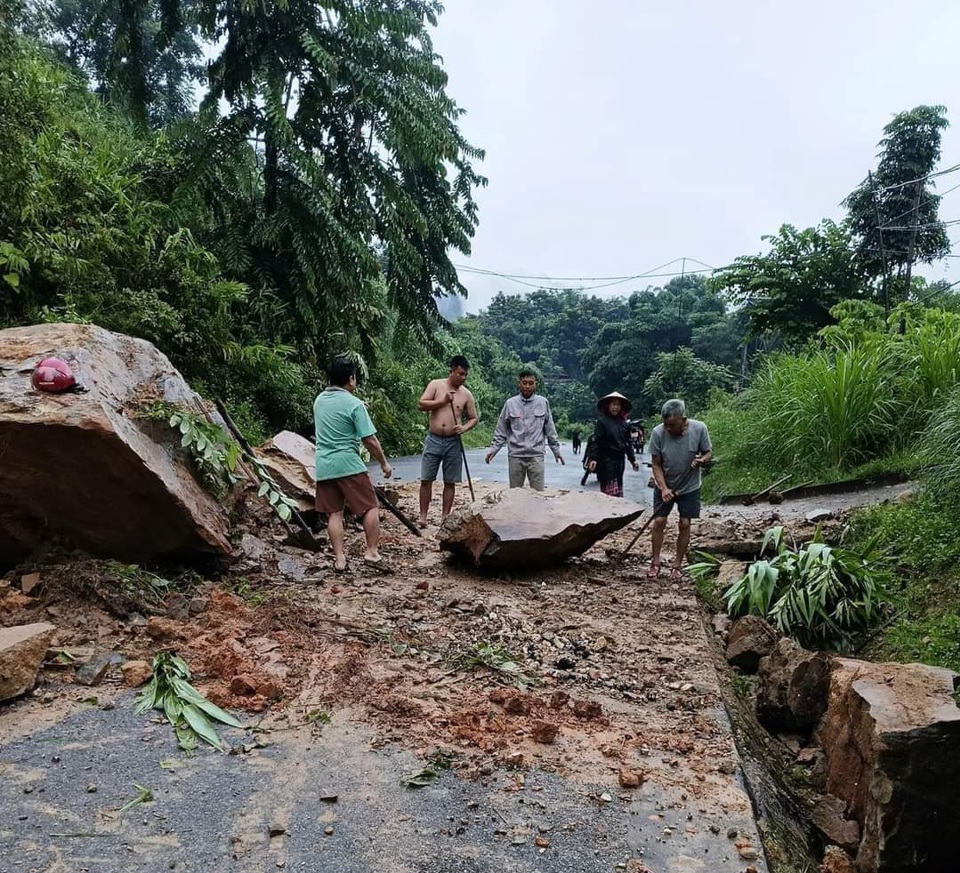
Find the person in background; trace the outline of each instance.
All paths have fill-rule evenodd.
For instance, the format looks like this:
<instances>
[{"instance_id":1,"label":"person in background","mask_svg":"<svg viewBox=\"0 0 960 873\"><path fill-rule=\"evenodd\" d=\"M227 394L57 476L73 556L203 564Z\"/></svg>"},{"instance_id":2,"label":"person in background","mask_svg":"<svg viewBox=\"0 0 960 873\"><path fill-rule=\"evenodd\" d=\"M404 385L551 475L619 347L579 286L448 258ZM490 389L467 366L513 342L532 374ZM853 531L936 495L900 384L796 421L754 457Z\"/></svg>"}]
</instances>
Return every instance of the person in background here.
<instances>
[{"instance_id":1,"label":"person in background","mask_svg":"<svg viewBox=\"0 0 960 873\"><path fill-rule=\"evenodd\" d=\"M450 359L448 378L436 379L428 383L418 403L418 408L429 413L429 422L421 462L421 481L419 499L420 512L419 527L426 528L429 507L432 497L432 486L442 465L443 474L442 513L441 521L447 517L452 509L456 487L462 477L462 445L460 437L479 423L473 394L464 386L470 369L466 357L458 355ZM462 421L465 412L468 420Z\"/></svg>"},{"instance_id":2,"label":"person in background","mask_svg":"<svg viewBox=\"0 0 960 873\"><path fill-rule=\"evenodd\" d=\"M591 460L589 470L596 473L600 482L602 492L613 497L623 497L623 477L627 458L635 472L639 469L631 442L629 428L625 417L633 406L626 397L618 392L612 392L599 400L597 406L600 415L596 423L594 433L594 449L595 460Z\"/></svg>"},{"instance_id":3,"label":"person in background","mask_svg":"<svg viewBox=\"0 0 960 873\"><path fill-rule=\"evenodd\" d=\"M359 451L361 441L380 466L386 480L393 474L377 438L375 428L363 403L353 396L357 386L355 362L348 357L339 357L332 362L328 370L328 386L314 401L316 444L316 510L328 516L327 530L334 554L334 570L344 572L347 562L344 541L344 508L361 517L366 543L364 562L373 566L383 565L379 550L380 526L378 497Z\"/></svg>"},{"instance_id":4,"label":"person in background","mask_svg":"<svg viewBox=\"0 0 960 873\"><path fill-rule=\"evenodd\" d=\"M670 578L672 582L682 580L682 564L689 544L692 519L699 518L701 505L700 496L702 469L712 459L712 445L706 425L701 421L686 418L686 408L683 400L672 399L665 402L661 411L662 422L653 429L649 449L651 458L654 484L654 517L651 533L652 556L647 575L650 579L658 578L661 569L660 558L667 518L675 503L678 508L679 522L675 558Z\"/></svg>"},{"instance_id":5,"label":"person in background","mask_svg":"<svg viewBox=\"0 0 960 873\"><path fill-rule=\"evenodd\" d=\"M545 444L549 446L558 464L564 464L559 442L549 403L543 396L536 394L537 376L533 369L525 368L518 374L518 394L508 399L501 410L490 447L485 456L485 461L488 465L503 446L507 444L508 454L509 484L511 488L522 487L526 479L534 491L543 491L545 486L545 471L544 466Z\"/></svg>"},{"instance_id":6,"label":"person in background","mask_svg":"<svg viewBox=\"0 0 960 873\"><path fill-rule=\"evenodd\" d=\"M584 472L580 483L582 487L586 486L589 477L593 471L591 468L591 462L595 460L594 445L594 435L590 434L584 447L582 464Z\"/></svg>"}]
</instances>

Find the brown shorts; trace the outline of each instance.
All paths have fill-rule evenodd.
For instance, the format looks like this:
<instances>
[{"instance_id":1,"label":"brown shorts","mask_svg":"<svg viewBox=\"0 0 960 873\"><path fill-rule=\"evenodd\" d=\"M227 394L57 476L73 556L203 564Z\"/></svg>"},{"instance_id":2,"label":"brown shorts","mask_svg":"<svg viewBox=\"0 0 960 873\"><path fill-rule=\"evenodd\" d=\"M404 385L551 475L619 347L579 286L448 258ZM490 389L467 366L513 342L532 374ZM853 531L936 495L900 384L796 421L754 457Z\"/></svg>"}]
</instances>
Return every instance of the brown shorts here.
<instances>
[{"instance_id":1,"label":"brown shorts","mask_svg":"<svg viewBox=\"0 0 960 873\"><path fill-rule=\"evenodd\" d=\"M355 515L362 515L371 509L378 508L378 500L372 481L367 473L362 473L328 480L321 480L316 483L316 509L318 513L329 514L343 511L345 506Z\"/></svg>"}]
</instances>

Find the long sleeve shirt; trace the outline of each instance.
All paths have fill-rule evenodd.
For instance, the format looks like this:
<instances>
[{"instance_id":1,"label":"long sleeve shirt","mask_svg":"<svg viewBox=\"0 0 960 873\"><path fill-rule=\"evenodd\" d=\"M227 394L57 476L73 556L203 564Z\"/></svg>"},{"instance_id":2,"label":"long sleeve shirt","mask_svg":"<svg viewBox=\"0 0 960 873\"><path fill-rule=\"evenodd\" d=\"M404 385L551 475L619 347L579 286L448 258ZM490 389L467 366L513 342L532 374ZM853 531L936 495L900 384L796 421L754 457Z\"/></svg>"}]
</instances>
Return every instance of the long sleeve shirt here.
<instances>
[{"instance_id":1,"label":"long sleeve shirt","mask_svg":"<svg viewBox=\"0 0 960 873\"><path fill-rule=\"evenodd\" d=\"M594 451L596 455L626 456L631 464L635 463L635 454L629 436L629 429L625 421L604 414L599 417L595 425L594 440Z\"/></svg>"},{"instance_id":2,"label":"long sleeve shirt","mask_svg":"<svg viewBox=\"0 0 960 873\"><path fill-rule=\"evenodd\" d=\"M507 445L509 456L520 458L542 457L547 443L555 457L559 459L561 451L556 429L548 401L542 396L535 394L526 400L519 394L508 399L501 410L489 450L495 455L503 446Z\"/></svg>"}]
</instances>

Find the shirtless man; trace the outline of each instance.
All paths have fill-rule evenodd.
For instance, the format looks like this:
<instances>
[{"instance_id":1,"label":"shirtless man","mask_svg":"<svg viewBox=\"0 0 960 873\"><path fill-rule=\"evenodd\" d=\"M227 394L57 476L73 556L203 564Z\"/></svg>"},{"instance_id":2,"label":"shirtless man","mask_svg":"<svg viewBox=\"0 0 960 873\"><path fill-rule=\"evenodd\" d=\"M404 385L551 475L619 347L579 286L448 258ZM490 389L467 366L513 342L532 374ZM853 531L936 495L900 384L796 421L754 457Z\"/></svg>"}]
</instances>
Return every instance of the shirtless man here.
<instances>
[{"instance_id":1,"label":"shirtless man","mask_svg":"<svg viewBox=\"0 0 960 873\"><path fill-rule=\"evenodd\" d=\"M432 380L426 387L418 403L418 408L429 413L429 429L424 446L421 465L420 506L419 527L425 529L432 495L432 487L442 462L443 471L442 520L448 516L453 506L456 484L462 480L462 454L460 436L477 425L478 417L472 393L464 386L469 370L469 363L465 357L458 355L451 358L448 378ZM461 422L466 411L466 422Z\"/></svg>"}]
</instances>

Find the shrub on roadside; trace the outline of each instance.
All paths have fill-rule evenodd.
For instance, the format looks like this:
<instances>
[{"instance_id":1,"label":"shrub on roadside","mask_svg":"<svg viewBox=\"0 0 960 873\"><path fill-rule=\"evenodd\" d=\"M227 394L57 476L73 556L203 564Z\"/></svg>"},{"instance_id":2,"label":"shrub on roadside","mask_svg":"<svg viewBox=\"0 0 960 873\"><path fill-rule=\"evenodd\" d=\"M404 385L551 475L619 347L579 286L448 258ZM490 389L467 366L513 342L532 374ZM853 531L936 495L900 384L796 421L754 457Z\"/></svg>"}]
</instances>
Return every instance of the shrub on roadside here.
<instances>
[{"instance_id":1,"label":"shrub on roadside","mask_svg":"<svg viewBox=\"0 0 960 873\"><path fill-rule=\"evenodd\" d=\"M853 638L870 627L882 614L884 596L889 585L890 575L883 563L875 538L862 544L859 549L827 545L817 533L811 542L792 547L787 544L784 528L779 526L768 529L762 541L759 559L750 565L746 574L730 586L722 596L730 616L753 614L767 619L782 633L792 637L806 647L842 649L849 646ZM769 549L773 555L763 557Z\"/></svg>"}]
</instances>

